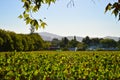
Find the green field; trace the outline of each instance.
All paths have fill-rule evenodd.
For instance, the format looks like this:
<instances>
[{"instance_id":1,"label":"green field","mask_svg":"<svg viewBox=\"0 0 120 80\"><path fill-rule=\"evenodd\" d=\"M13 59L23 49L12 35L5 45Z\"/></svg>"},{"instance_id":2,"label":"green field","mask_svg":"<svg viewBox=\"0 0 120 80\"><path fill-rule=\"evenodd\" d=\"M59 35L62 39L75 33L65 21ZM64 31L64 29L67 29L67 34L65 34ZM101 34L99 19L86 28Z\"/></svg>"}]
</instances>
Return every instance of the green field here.
<instances>
[{"instance_id":1,"label":"green field","mask_svg":"<svg viewBox=\"0 0 120 80\"><path fill-rule=\"evenodd\" d=\"M120 52L118 51L89 51L77 52L63 51L65 52L59 51L41 51L37 52L1 52L0 55L0 80L120 80Z\"/></svg>"}]
</instances>

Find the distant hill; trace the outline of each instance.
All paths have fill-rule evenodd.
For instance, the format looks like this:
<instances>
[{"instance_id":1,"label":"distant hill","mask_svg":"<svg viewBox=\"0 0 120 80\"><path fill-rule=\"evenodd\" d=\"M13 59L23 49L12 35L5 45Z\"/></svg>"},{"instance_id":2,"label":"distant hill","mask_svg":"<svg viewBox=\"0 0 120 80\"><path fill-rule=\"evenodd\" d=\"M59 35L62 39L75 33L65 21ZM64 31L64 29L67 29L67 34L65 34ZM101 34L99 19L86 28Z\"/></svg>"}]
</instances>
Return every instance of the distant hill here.
<instances>
[{"instance_id":1,"label":"distant hill","mask_svg":"<svg viewBox=\"0 0 120 80\"><path fill-rule=\"evenodd\" d=\"M52 39L56 38L60 40L65 37L66 37L70 40L71 40L75 37L73 36L61 36L56 34L45 32L41 32L39 33L40 35L43 39L43 40L48 41L52 41ZM104 38L104 39L108 38L111 39L115 39L113 40L118 41L120 38L120 37L108 36L102 38ZM77 41L81 42L84 37L76 36Z\"/></svg>"},{"instance_id":2,"label":"distant hill","mask_svg":"<svg viewBox=\"0 0 120 80\"><path fill-rule=\"evenodd\" d=\"M43 40L48 41L52 41L52 39L56 38L60 40L62 39L62 36L57 35L52 33L45 32L41 32L39 33L40 35L43 39Z\"/></svg>"},{"instance_id":3,"label":"distant hill","mask_svg":"<svg viewBox=\"0 0 120 80\"><path fill-rule=\"evenodd\" d=\"M63 40L61 39L67 36L63 36L62 36L51 33L45 32L41 32L39 33L40 35L43 39L43 40L48 41L52 41L52 39L56 38L60 40ZM80 37L76 36L77 41L80 41L81 42L83 38L84 37ZM71 40L75 37L73 36L68 36L66 37L70 40Z\"/></svg>"},{"instance_id":4,"label":"distant hill","mask_svg":"<svg viewBox=\"0 0 120 80\"><path fill-rule=\"evenodd\" d=\"M120 38L120 37L108 36L104 37L106 40L106 38L116 40L114 41L118 41Z\"/></svg>"}]
</instances>

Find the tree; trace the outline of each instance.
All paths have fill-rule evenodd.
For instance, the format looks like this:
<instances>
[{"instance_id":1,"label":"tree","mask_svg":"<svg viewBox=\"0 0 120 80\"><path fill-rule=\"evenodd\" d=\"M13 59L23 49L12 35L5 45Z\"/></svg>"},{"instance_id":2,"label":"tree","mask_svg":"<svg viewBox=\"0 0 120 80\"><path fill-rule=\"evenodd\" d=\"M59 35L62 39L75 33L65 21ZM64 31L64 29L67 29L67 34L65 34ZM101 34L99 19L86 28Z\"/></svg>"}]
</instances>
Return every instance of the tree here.
<instances>
[{"instance_id":1,"label":"tree","mask_svg":"<svg viewBox=\"0 0 120 80\"><path fill-rule=\"evenodd\" d=\"M78 50L86 50L87 46L85 43L81 42L80 41L77 45Z\"/></svg>"},{"instance_id":2,"label":"tree","mask_svg":"<svg viewBox=\"0 0 120 80\"><path fill-rule=\"evenodd\" d=\"M91 41L89 37L90 36L85 36L87 37L83 38L82 42L89 46L90 46Z\"/></svg>"},{"instance_id":3,"label":"tree","mask_svg":"<svg viewBox=\"0 0 120 80\"><path fill-rule=\"evenodd\" d=\"M13 50L20 51L27 51L40 50L44 48L44 42L40 35L35 33L31 34L17 34L13 32L2 30L0 28L0 51L15 51Z\"/></svg>"},{"instance_id":4,"label":"tree","mask_svg":"<svg viewBox=\"0 0 120 80\"><path fill-rule=\"evenodd\" d=\"M48 50L50 48L51 44L49 41L44 41L43 49L44 48L46 50Z\"/></svg>"},{"instance_id":5,"label":"tree","mask_svg":"<svg viewBox=\"0 0 120 80\"><path fill-rule=\"evenodd\" d=\"M24 45L23 47L24 44L22 42L22 36L20 35L16 35L16 33L13 37L14 45L14 50L21 51L25 50L24 49Z\"/></svg>"},{"instance_id":6,"label":"tree","mask_svg":"<svg viewBox=\"0 0 120 80\"><path fill-rule=\"evenodd\" d=\"M77 47L78 43L80 43L76 40L76 36L74 36L74 40L73 38L69 43L69 47Z\"/></svg>"},{"instance_id":7,"label":"tree","mask_svg":"<svg viewBox=\"0 0 120 80\"><path fill-rule=\"evenodd\" d=\"M0 36L0 46L2 46L4 41L3 40Z\"/></svg>"},{"instance_id":8,"label":"tree","mask_svg":"<svg viewBox=\"0 0 120 80\"><path fill-rule=\"evenodd\" d=\"M91 44L89 45L94 46L98 46L100 42L100 39L98 38L92 38L91 40Z\"/></svg>"},{"instance_id":9,"label":"tree","mask_svg":"<svg viewBox=\"0 0 120 80\"><path fill-rule=\"evenodd\" d=\"M30 35L31 39L32 40L33 40L34 51L35 50L41 50L43 47L43 40L39 34L35 33Z\"/></svg>"},{"instance_id":10,"label":"tree","mask_svg":"<svg viewBox=\"0 0 120 80\"><path fill-rule=\"evenodd\" d=\"M65 50L67 50L68 49L69 41L67 37L65 37L61 40L60 45L60 47L64 49Z\"/></svg>"},{"instance_id":11,"label":"tree","mask_svg":"<svg viewBox=\"0 0 120 80\"><path fill-rule=\"evenodd\" d=\"M44 28L47 24L41 19L35 19L32 15L31 13L37 13L35 12L39 11L40 7L41 9L42 4L47 4L49 6L52 4L50 3L54 3L57 1L55 0L21 0L21 1L23 4L23 8L25 9L21 15L20 14L19 18L23 18L26 23L26 24L30 24L30 25L35 27L36 29L36 30L40 27ZM120 21L120 0L118 0L118 1L113 3L113 4L110 3L106 6L105 11L106 13L108 10L112 10L112 14L114 14L117 18L117 15ZM72 2L74 6L74 0L70 0L68 4Z\"/></svg>"},{"instance_id":12,"label":"tree","mask_svg":"<svg viewBox=\"0 0 120 80\"><path fill-rule=\"evenodd\" d=\"M51 42L51 46L55 47L59 47L60 45L60 40L59 40L56 38L54 38Z\"/></svg>"},{"instance_id":13,"label":"tree","mask_svg":"<svg viewBox=\"0 0 120 80\"><path fill-rule=\"evenodd\" d=\"M115 40L111 39L104 39L100 41L100 42L104 48L116 48L117 44Z\"/></svg>"},{"instance_id":14,"label":"tree","mask_svg":"<svg viewBox=\"0 0 120 80\"><path fill-rule=\"evenodd\" d=\"M3 43L1 44L3 44L1 48L3 52L4 51L12 51L13 49L13 41L10 34L9 35L10 32L9 31L1 30L0 31L0 36L3 40Z\"/></svg>"},{"instance_id":15,"label":"tree","mask_svg":"<svg viewBox=\"0 0 120 80\"><path fill-rule=\"evenodd\" d=\"M0 36L0 51L2 51L2 47L4 42L2 38Z\"/></svg>"},{"instance_id":16,"label":"tree","mask_svg":"<svg viewBox=\"0 0 120 80\"><path fill-rule=\"evenodd\" d=\"M27 42L28 38L27 40L28 35L23 35L22 38L22 44L25 44L23 45L24 47L25 48L22 50L27 51L29 50L28 41Z\"/></svg>"},{"instance_id":17,"label":"tree","mask_svg":"<svg viewBox=\"0 0 120 80\"><path fill-rule=\"evenodd\" d=\"M117 47L119 48L120 51L120 37L117 43Z\"/></svg>"}]
</instances>

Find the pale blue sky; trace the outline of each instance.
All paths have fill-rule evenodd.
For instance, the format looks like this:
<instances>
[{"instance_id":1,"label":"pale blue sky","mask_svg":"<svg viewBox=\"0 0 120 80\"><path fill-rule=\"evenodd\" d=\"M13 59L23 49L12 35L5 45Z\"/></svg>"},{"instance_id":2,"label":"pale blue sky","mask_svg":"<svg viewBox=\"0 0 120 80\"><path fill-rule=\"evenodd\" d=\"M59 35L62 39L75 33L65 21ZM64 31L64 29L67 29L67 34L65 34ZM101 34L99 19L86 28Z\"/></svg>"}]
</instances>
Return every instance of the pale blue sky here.
<instances>
[{"instance_id":1,"label":"pale blue sky","mask_svg":"<svg viewBox=\"0 0 120 80\"><path fill-rule=\"evenodd\" d=\"M57 0L57 2L49 7L45 5L42 6L40 10L34 17L38 18L42 18L42 20L45 16L46 18L45 22L46 21L48 25L45 29L40 28L37 32L48 32L53 33L64 36L75 36L73 35L85 37L86 36L95 37L114 36L120 37L120 22L109 12L108 11L105 15L104 13L104 9L106 5L107 5L109 1L118 1L116 0L94 0L95 2L95 3L90 0L75 0L75 5L74 7L72 6L67 7L67 2L68 4L69 0ZM24 21L17 18L19 15L25 9L22 9L22 2L21 4L20 0L11 0L5 1L7 0L1 0L0 5L0 28L3 29L13 31L17 33L29 33L29 26L30 25L26 26Z\"/></svg>"}]
</instances>

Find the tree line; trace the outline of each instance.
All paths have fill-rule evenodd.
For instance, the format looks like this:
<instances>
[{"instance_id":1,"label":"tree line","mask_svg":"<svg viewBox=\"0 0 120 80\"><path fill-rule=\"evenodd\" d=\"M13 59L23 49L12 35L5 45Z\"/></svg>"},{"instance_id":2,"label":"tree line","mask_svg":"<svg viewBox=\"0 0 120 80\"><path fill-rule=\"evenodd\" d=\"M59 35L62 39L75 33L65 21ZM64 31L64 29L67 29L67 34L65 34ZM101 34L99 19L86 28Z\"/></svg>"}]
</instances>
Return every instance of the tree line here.
<instances>
[{"instance_id":1,"label":"tree line","mask_svg":"<svg viewBox=\"0 0 120 80\"><path fill-rule=\"evenodd\" d=\"M109 39L105 38L107 39L99 38L89 38L89 36L87 36L84 38L83 38L82 42L77 41L76 37L74 36L75 37L71 40L70 40L66 37L65 37L61 40L56 39L56 38L51 41L51 46L54 47L60 47L60 49L65 50L69 50L69 48L73 48L77 47L79 51L80 50L120 50L120 40L118 41L116 41L112 39Z\"/></svg>"},{"instance_id":2,"label":"tree line","mask_svg":"<svg viewBox=\"0 0 120 80\"><path fill-rule=\"evenodd\" d=\"M70 48L77 48L77 50L120 50L120 40L116 41L112 39L95 38L91 38L88 36L85 37L81 42L77 41L76 36L71 40L70 40L66 37L62 38L62 40L60 40L56 38L55 38L51 41L44 41L38 33L22 34L16 34L16 33L11 31L7 31L0 29L0 51L16 51L14 50L19 51L31 51L48 50L64 50L62 51L70 50Z\"/></svg>"},{"instance_id":3,"label":"tree line","mask_svg":"<svg viewBox=\"0 0 120 80\"><path fill-rule=\"evenodd\" d=\"M0 51L15 51L13 50L20 51L33 51L40 50L44 48L44 42L42 38L37 33L29 34L16 34L15 32L7 31L0 29Z\"/></svg>"}]
</instances>

